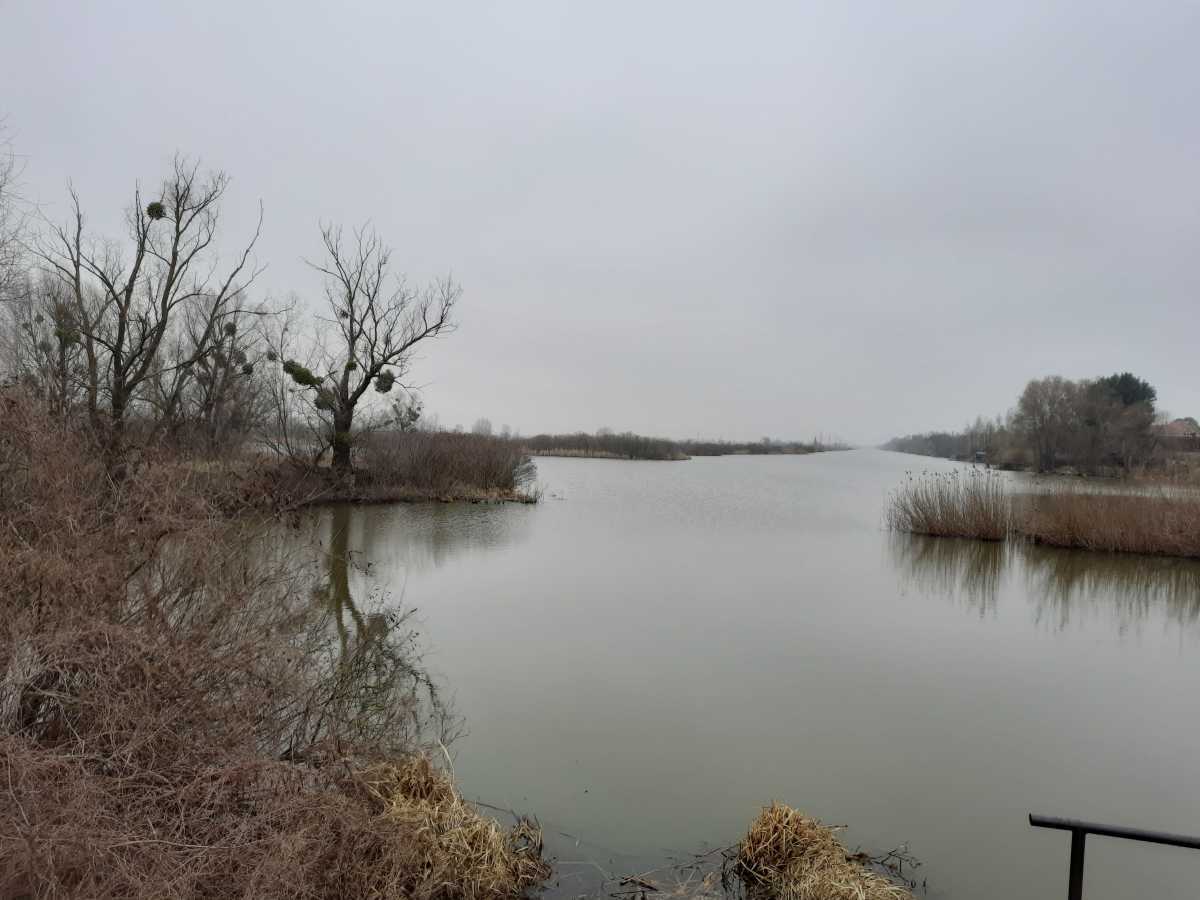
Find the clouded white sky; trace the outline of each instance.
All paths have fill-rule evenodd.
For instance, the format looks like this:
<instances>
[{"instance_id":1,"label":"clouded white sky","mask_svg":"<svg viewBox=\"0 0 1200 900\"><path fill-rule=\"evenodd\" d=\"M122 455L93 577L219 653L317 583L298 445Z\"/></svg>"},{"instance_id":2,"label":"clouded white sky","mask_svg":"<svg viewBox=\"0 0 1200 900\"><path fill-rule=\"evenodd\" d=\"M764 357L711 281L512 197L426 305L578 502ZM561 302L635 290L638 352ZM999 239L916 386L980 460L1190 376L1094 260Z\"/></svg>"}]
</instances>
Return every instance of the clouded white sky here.
<instances>
[{"instance_id":1,"label":"clouded white sky","mask_svg":"<svg viewBox=\"0 0 1200 900\"><path fill-rule=\"evenodd\" d=\"M223 217L230 242L251 234L260 199L265 208L260 294L318 303L321 282L300 260L319 251L318 221L373 222L412 280L452 272L465 288L458 333L425 349L413 375L446 426L486 416L527 433L609 427L676 437L807 438L818 432L864 443L1006 411L1031 376L1086 377L1128 368L1158 386L1161 405L1177 415L1200 415L1196 349L1200 279L1200 6L1184 2L508 3L142 3L11 0L0 7L0 112L25 163L24 193L54 219L64 215L66 178L72 178L95 227L115 234L135 182L154 185L180 150L234 177Z\"/></svg>"}]
</instances>

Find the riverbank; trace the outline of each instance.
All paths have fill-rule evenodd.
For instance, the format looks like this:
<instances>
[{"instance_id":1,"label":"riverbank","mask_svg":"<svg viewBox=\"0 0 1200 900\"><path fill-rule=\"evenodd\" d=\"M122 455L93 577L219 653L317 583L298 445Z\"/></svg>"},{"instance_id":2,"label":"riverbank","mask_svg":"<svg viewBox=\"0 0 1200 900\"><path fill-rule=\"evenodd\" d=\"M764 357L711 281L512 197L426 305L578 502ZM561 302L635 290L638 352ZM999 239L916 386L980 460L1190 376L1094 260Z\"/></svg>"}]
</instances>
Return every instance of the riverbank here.
<instances>
[{"instance_id":1,"label":"riverbank","mask_svg":"<svg viewBox=\"0 0 1200 900\"><path fill-rule=\"evenodd\" d=\"M1036 491L1016 494L1002 475L974 470L911 476L890 497L884 519L891 530L941 537L957 537L991 541L1024 540L1052 547L1200 559L1200 494L1190 490L1132 489L1117 491L1088 489L1054 482Z\"/></svg>"},{"instance_id":2,"label":"riverbank","mask_svg":"<svg viewBox=\"0 0 1200 900\"><path fill-rule=\"evenodd\" d=\"M343 472L332 467L326 458L314 462L312 450L289 453L277 444L254 452L249 450L216 458L175 455L174 463L208 482L209 489L218 493L233 485L239 501L270 511L331 503L373 504L434 502L503 503L537 504L542 494L536 483L536 468L527 450L509 438L453 432L382 431L363 434L356 443L352 469Z\"/></svg>"},{"instance_id":3,"label":"riverbank","mask_svg":"<svg viewBox=\"0 0 1200 900\"><path fill-rule=\"evenodd\" d=\"M131 897L255 896L265 898L367 896L447 900L513 900L550 878L537 825L525 819L506 829L464 800L441 761L460 724L421 660L414 631L401 611L368 606L348 611L334 601L338 569L311 553L292 554L269 537L275 525L263 515L262 472L241 475L219 465L189 465L147 451L120 479L113 479L87 430L52 418L21 396L7 396L0 448L0 564L6 583L0 595L0 755L10 802L0 820L0 893L6 896Z\"/></svg>"},{"instance_id":4,"label":"riverbank","mask_svg":"<svg viewBox=\"0 0 1200 900\"><path fill-rule=\"evenodd\" d=\"M374 504L440 502L537 504L542 496L540 488L532 481L515 486L479 485L459 481L425 484L380 475L371 469L357 469L347 473L337 473L326 467L301 466L284 462L272 464L251 463L226 468L222 476L227 478L236 467L238 476L246 486L244 497L263 509L291 509L327 504Z\"/></svg>"}]
</instances>

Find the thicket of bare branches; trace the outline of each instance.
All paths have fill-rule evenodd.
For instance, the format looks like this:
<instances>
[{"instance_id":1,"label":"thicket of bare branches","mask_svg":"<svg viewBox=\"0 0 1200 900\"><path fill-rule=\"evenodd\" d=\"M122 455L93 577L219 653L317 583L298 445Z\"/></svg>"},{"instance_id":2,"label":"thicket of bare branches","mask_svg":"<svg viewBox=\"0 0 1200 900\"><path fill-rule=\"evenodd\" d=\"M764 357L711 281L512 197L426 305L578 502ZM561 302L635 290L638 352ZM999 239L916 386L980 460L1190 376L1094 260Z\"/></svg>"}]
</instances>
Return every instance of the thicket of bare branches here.
<instances>
[{"instance_id":1,"label":"thicket of bare branches","mask_svg":"<svg viewBox=\"0 0 1200 900\"><path fill-rule=\"evenodd\" d=\"M128 422L135 417L152 422L155 432L176 430L188 404L212 436L220 432L230 394L231 378L251 376L254 365L237 334L253 311L245 305L245 295L256 274L251 255L261 229L262 218L237 258L221 272L217 251L221 202L230 182L224 172L201 173L199 166L178 156L159 189L147 196L138 186L125 213L126 235L120 242L91 233L79 193L70 189L71 215L65 223L48 223L32 243L37 270L26 277L38 287L23 313L19 334L28 338L33 374L50 375L62 393L73 387L72 403L83 407L114 468L121 461Z\"/></svg>"},{"instance_id":2,"label":"thicket of bare branches","mask_svg":"<svg viewBox=\"0 0 1200 900\"><path fill-rule=\"evenodd\" d=\"M269 304L250 296L259 269L252 255L262 227L262 213L239 250L223 262L218 249L226 239L220 208L231 181L222 171L203 172L198 163L177 156L161 186L149 193L135 186L120 239L93 230L80 194L69 187L70 211L65 221L28 220L12 194L17 172L16 155L0 153L0 383L23 385L61 422L87 423L111 479L127 478L144 454L168 446L226 462L242 455L237 467L271 458L289 463L275 472L283 494L314 493L323 481L325 493L354 491L353 449L375 431L413 432L421 414L421 401L403 382L422 343L452 331L461 289L450 277L416 288L392 267L392 252L369 225L347 233L332 224L321 228L322 255L310 264L322 279L325 311L302 323L289 305ZM403 493L464 488L473 494L507 490L528 477L528 459L495 445L464 454L461 440L424 441L402 466L391 453L384 469L358 473L377 486L386 483ZM421 483L400 487L401 473L409 473ZM507 471L493 472L497 460L507 460ZM445 458L430 460L429 450L445 451Z\"/></svg>"},{"instance_id":3,"label":"thicket of bare branches","mask_svg":"<svg viewBox=\"0 0 1200 900\"><path fill-rule=\"evenodd\" d=\"M26 216L17 191L20 168L19 161L11 144L6 138L2 121L0 121L0 303L14 299L19 296L24 268L23 236Z\"/></svg>"},{"instance_id":4,"label":"thicket of bare branches","mask_svg":"<svg viewBox=\"0 0 1200 900\"><path fill-rule=\"evenodd\" d=\"M23 389L0 392L0 571L5 572L0 617L0 897L336 897L507 898L546 876L535 828L505 833L460 801L447 779L412 755L442 739L451 720L414 658L404 623L369 617L347 629L327 594L338 578L269 550L280 542L261 539L263 523L236 525L218 512L238 502L238 493L167 457L147 456L133 478L113 479L86 432L53 416Z\"/></svg>"}]
</instances>

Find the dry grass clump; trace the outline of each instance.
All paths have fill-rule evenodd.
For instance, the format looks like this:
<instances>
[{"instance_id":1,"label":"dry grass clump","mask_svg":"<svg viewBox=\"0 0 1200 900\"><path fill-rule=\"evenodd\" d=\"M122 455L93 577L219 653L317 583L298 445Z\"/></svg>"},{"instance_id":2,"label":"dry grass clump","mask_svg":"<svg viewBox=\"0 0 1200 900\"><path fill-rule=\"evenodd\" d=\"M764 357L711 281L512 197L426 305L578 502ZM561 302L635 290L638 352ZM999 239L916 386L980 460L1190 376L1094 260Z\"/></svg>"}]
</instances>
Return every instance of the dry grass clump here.
<instances>
[{"instance_id":1,"label":"dry grass clump","mask_svg":"<svg viewBox=\"0 0 1200 900\"><path fill-rule=\"evenodd\" d=\"M1036 543L1059 547L1195 558L1200 556L1200 495L1189 492L1137 492L1105 493L1061 487L1053 490L1028 496L1022 499L1019 527L1021 533Z\"/></svg>"},{"instance_id":2,"label":"dry grass clump","mask_svg":"<svg viewBox=\"0 0 1200 900\"><path fill-rule=\"evenodd\" d=\"M833 829L783 804L775 803L762 811L739 846L737 858L740 873L750 886L781 900L911 900L912 893L887 878L867 868L838 841Z\"/></svg>"},{"instance_id":3,"label":"dry grass clump","mask_svg":"<svg viewBox=\"0 0 1200 900\"><path fill-rule=\"evenodd\" d=\"M483 815L459 795L450 776L422 756L414 756L381 767L366 775L370 790L382 805L382 818L410 841L410 851L419 859L420 883L406 889L404 896L439 896L439 885L455 885L452 896L470 898L512 898L543 883L552 872L542 857L542 837L540 827L530 820L522 819L510 830L502 829L496 821Z\"/></svg>"},{"instance_id":4,"label":"dry grass clump","mask_svg":"<svg viewBox=\"0 0 1200 900\"><path fill-rule=\"evenodd\" d=\"M1009 534L1012 524L1012 505L1001 477L991 473L972 470L967 472L936 473L907 478L904 484L891 495L886 515L887 524L893 530L925 535L965 537L986 540L1004 540Z\"/></svg>"}]
</instances>

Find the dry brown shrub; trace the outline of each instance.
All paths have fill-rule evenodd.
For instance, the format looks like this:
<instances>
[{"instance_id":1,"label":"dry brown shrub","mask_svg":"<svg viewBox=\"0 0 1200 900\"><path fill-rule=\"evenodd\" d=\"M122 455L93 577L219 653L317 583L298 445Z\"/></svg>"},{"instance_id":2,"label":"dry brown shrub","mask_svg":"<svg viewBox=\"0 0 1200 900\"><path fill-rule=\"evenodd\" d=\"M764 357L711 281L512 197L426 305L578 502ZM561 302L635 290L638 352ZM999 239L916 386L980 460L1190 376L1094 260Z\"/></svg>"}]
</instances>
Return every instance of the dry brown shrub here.
<instances>
[{"instance_id":1,"label":"dry brown shrub","mask_svg":"<svg viewBox=\"0 0 1200 900\"><path fill-rule=\"evenodd\" d=\"M474 494L515 495L530 484L537 472L528 454L518 441L496 436L464 433L415 431L409 432L382 431L364 436L362 440L363 486L384 496L395 489L418 496L458 496Z\"/></svg>"},{"instance_id":2,"label":"dry brown shrub","mask_svg":"<svg viewBox=\"0 0 1200 900\"><path fill-rule=\"evenodd\" d=\"M317 571L280 553L264 552L252 508L236 523L225 515L242 502L240 483L225 484L176 460L145 453L119 482L110 480L85 431L47 418L28 396L0 392L0 574L0 897L159 898L258 897L275 898L393 897L504 900L544 877L536 831L526 825L508 834L464 804L443 776L417 757L444 737L448 720L427 676L413 663L404 630L375 629L337 640ZM426 809L426 818L396 814L401 809ZM490 836L491 844L466 841L467 833Z\"/></svg>"},{"instance_id":3,"label":"dry brown shrub","mask_svg":"<svg viewBox=\"0 0 1200 900\"><path fill-rule=\"evenodd\" d=\"M775 803L762 811L739 846L737 860L742 877L751 887L781 900L911 900L912 894L906 889L867 868L838 841L833 829L783 804Z\"/></svg>"}]
</instances>

